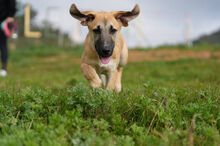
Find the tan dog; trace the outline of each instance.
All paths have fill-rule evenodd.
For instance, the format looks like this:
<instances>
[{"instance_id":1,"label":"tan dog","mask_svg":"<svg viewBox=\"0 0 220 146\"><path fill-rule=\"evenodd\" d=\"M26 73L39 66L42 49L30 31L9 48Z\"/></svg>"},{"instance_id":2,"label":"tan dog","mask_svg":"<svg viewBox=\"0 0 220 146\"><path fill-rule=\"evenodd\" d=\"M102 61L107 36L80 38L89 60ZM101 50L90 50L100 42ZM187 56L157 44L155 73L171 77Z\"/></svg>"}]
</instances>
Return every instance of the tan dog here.
<instances>
[{"instance_id":1,"label":"tan dog","mask_svg":"<svg viewBox=\"0 0 220 146\"><path fill-rule=\"evenodd\" d=\"M86 38L85 43L85 49L82 57L81 64L81 70L84 76L89 82L90 86L93 88L98 88L102 87L108 90L113 90L117 92L121 92L121 79L123 67L126 65L128 56L128 50L125 42L120 32L122 26L128 26L128 22L135 18L139 15L140 11L138 4L135 6L132 11L125 11L103 12L85 11L83 12L79 11L75 4L71 4L70 13L72 16L80 21L83 26L88 26L89 32Z\"/></svg>"}]
</instances>

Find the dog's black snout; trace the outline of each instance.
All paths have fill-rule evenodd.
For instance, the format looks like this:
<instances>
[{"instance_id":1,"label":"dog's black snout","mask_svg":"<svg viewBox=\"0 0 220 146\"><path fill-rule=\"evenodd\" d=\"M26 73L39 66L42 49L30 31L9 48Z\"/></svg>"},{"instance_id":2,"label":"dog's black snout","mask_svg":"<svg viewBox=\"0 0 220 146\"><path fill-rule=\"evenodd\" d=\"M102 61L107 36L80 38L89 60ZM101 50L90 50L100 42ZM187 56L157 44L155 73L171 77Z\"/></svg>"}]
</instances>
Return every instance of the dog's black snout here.
<instances>
[{"instance_id":1,"label":"dog's black snout","mask_svg":"<svg viewBox=\"0 0 220 146\"><path fill-rule=\"evenodd\" d=\"M112 39L105 39L102 38L98 39L95 43L95 48L97 52L100 57L110 57L112 55L114 48L115 43L114 42Z\"/></svg>"}]
</instances>

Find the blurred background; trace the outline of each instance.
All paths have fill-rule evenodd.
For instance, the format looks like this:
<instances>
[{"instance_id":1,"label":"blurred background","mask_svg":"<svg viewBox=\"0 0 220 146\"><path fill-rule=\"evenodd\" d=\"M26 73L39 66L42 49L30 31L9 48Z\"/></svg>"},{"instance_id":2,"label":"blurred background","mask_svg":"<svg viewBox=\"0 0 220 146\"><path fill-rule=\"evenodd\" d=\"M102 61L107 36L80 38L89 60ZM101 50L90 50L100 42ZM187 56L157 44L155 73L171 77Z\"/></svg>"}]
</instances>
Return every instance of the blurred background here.
<instances>
[{"instance_id":1,"label":"blurred background","mask_svg":"<svg viewBox=\"0 0 220 146\"><path fill-rule=\"evenodd\" d=\"M87 33L87 28L80 25L78 21L72 18L69 13L69 9L72 3L75 3L79 9L84 10L107 11L127 10L131 10L137 2L141 9L141 16L130 23L129 27L122 29L122 32L130 48L148 48L157 47L163 45L173 45L186 44L189 46L196 44L207 43L216 44L220 43L220 0L178 0L180 1L172 0L138 0L134 1L122 0L118 1L118 0L105 1L101 0L86 1L78 0L67 0L63 1L59 0L47 0L47 3L43 0L18 0L18 11L16 15L16 18L19 24L18 36L14 42L17 46L25 43L27 45L29 41L24 37L24 20L25 6L28 4L31 8L31 18L30 31L39 31L42 35L37 39L33 39L32 43L52 44L61 46L72 46L82 44Z\"/></svg>"},{"instance_id":2,"label":"blurred background","mask_svg":"<svg viewBox=\"0 0 220 146\"><path fill-rule=\"evenodd\" d=\"M17 88L29 86L57 87L72 86L80 82L87 83L80 71L80 59L84 49L83 44L85 38L88 31L87 27L83 26L69 14L69 9L72 3L75 3L80 10L109 11L116 11L121 10L130 11L136 4L140 4L141 12L140 16L128 24L130 26L122 28L122 33L129 48L128 64L125 69L122 81L126 88L140 88L147 82L152 82L158 85L168 85L175 86L179 84L182 88L184 82L188 86L189 84L196 85L211 83L219 85L220 41L220 0L214 0L136 0L116 0L107 1L99 0L88 1L76 0L46 0L17 0L17 7L16 20L18 23L18 30L9 40L9 46L10 52L7 78L0 78L0 89L7 88L8 86ZM134 74L133 70L137 71Z\"/></svg>"}]
</instances>

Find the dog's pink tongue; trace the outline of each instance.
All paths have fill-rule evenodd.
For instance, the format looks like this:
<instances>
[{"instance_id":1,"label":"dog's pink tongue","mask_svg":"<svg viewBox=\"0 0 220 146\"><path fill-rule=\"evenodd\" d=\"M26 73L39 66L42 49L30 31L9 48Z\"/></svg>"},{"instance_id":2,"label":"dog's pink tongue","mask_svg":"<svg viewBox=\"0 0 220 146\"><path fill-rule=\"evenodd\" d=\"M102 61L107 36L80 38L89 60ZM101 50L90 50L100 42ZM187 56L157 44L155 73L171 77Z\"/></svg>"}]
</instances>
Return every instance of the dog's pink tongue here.
<instances>
[{"instance_id":1,"label":"dog's pink tongue","mask_svg":"<svg viewBox=\"0 0 220 146\"><path fill-rule=\"evenodd\" d=\"M107 57L103 58L105 57L100 57L101 62L104 64L108 64L110 61L111 57Z\"/></svg>"}]
</instances>

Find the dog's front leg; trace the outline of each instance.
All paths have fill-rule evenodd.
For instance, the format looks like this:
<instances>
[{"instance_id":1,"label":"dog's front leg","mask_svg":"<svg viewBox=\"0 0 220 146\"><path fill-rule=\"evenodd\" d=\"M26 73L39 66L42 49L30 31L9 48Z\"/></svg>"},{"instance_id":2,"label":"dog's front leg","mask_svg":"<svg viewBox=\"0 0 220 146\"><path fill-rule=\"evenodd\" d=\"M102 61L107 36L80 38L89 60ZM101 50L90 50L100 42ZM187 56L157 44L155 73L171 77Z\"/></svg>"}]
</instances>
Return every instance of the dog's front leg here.
<instances>
[{"instance_id":1,"label":"dog's front leg","mask_svg":"<svg viewBox=\"0 0 220 146\"><path fill-rule=\"evenodd\" d=\"M118 74L116 69L115 71L111 72L110 71L107 75L107 84L106 89L109 90L114 90L116 85L114 84L116 84L117 76Z\"/></svg>"},{"instance_id":2,"label":"dog's front leg","mask_svg":"<svg viewBox=\"0 0 220 146\"><path fill-rule=\"evenodd\" d=\"M96 88L96 89L101 87L102 86L102 82L98 75L96 71L92 66L85 63L82 63L81 66L81 70L84 76L89 82L91 88Z\"/></svg>"},{"instance_id":3,"label":"dog's front leg","mask_svg":"<svg viewBox=\"0 0 220 146\"><path fill-rule=\"evenodd\" d=\"M123 67L122 69L121 67L117 69L112 73L110 73L107 79L107 84L108 82L106 89L110 90L114 90L116 92L120 92L121 90L121 81L122 71Z\"/></svg>"},{"instance_id":4,"label":"dog's front leg","mask_svg":"<svg viewBox=\"0 0 220 146\"><path fill-rule=\"evenodd\" d=\"M120 66L117 70L117 77L115 83L115 90L116 92L120 92L122 87L121 86L121 82L122 72L123 68L121 67Z\"/></svg>"}]
</instances>

